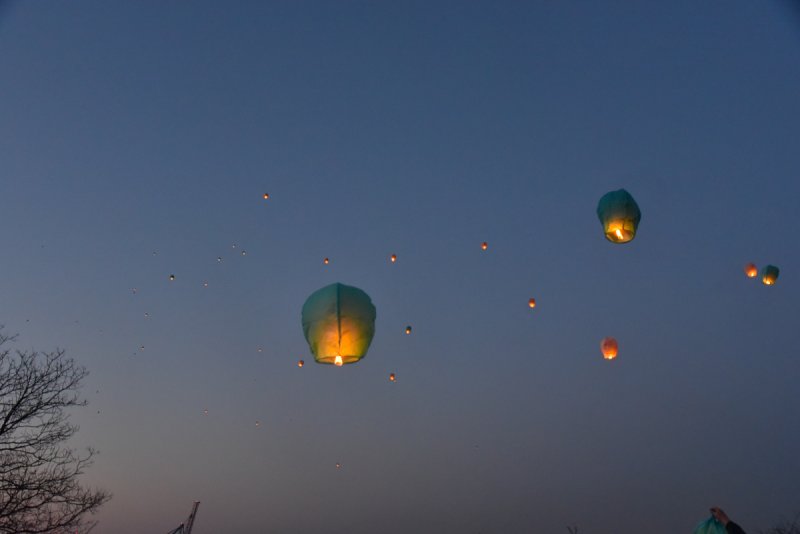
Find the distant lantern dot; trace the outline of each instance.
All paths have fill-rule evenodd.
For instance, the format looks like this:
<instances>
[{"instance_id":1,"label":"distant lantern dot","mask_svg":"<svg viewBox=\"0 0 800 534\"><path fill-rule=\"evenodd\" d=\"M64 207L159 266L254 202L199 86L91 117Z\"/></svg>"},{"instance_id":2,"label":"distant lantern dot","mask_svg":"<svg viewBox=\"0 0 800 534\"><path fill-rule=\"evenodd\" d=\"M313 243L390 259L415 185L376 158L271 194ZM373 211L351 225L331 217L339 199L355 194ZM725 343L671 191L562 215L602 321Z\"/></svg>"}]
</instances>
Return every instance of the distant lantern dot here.
<instances>
[{"instance_id":1,"label":"distant lantern dot","mask_svg":"<svg viewBox=\"0 0 800 534\"><path fill-rule=\"evenodd\" d=\"M260 426L260 421L256 421L255 426L258 427Z\"/></svg>"},{"instance_id":2,"label":"distant lantern dot","mask_svg":"<svg viewBox=\"0 0 800 534\"><path fill-rule=\"evenodd\" d=\"M298 367L301 368L304 366L304 359L303 361L302 359L298 361L297 364Z\"/></svg>"},{"instance_id":3,"label":"distant lantern dot","mask_svg":"<svg viewBox=\"0 0 800 534\"><path fill-rule=\"evenodd\" d=\"M488 242L486 242L484 241L481 245L481 249L483 250L487 250L488 248Z\"/></svg>"},{"instance_id":4,"label":"distant lantern dot","mask_svg":"<svg viewBox=\"0 0 800 534\"><path fill-rule=\"evenodd\" d=\"M412 328L411 326L407 326L405 329L405 333L408 335L411 334L412 330Z\"/></svg>"},{"instance_id":5,"label":"distant lantern dot","mask_svg":"<svg viewBox=\"0 0 800 534\"><path fill-rule=\"evenodd\" d=\"M389 376L389 380L392 382L395 382L396 380L396 378L395 373L391 373Z\"/></svg>"},{"instance_id":6,"label":"distant lantern dot","mask_svg":"<svg viewBox=\"0 0 800 534\"><path fill-rule=\"evenodd\" d=\"M335 465L337 469L340 469L342 467L341 463L338 463L338 461Z\"/></svg>"},{"instance_id":7,"label":"distant lantern dot","mask_svg":"<svg viewBox=\"0 0 800 534\"><path fill-rule=\"evenodd\" d=\"M393 263L396 262L397 258L396 254L392 254L390 257L390 261Z\"/></svg>"},{"instance_id":8,"label":"distant lantern dot","mask_svg":"<svg viewBox=\"0 0 800 534\"><path fill-rule=\"evenodd\" d=\"M203 287L207 288L209 284L208 281L203 281Z\"/></svg>"},{"instance_id":9,"label":"distant lantern dot","mask_svg":"<svg viewBox=\"0 0 800 534\"><path fill-rule=\"evenodd\" d=\"M235 243L233 243L231 248L233 249L237 248L237 244Z\"/></svg>"},{"instance_id":10,"label":"distant lantern dot","mask_svg":"<svg viewBox=\"0 0 800 534\"><path fill-rule=\"evenodd\" d=\"M618 343L616 339L612 337L605 337L601 342L601 351L605 360L612 360L616 358L618 354Z\"/></svg>"},{"instance_id":11,"label":"distant lantern dot","mask_svg":"<svg viewBox=\"0 0 800 534\"><path fill-rule=\"evenodd\" d=\"M755 264L751 263L749 263L745 266L744 271L745 273L748 278L753 278L757 277L758 273L758 270Z\"/></svg>"},{"instance_id":12,"label":"distant lantern dot","mask_svg":"<svg viewBox=\"0 0 800 534\"><path fill-rule=\"evenodd\" d=\"M325 257L327 258L324 258L323 263L326 265L328 265L330 262L329 258Z\"/></svg>"},{"instance_id":13,"label":"distant lantern dot","mask_svg":"<svg viewBox=\"0 0 800 534\"><path fill-rule=\"evenodd\" d=\"M150 316L148 312L145 312L144 315L145 318L149 318Z\"/></svg>"},{"instance_id":14,"label":"distant lantern dot","mask_svg":"<svg viewBox=\"0 0 800 534\"><path fill-rule=\"evenodd\" d=\"M244 256L247 254L246 250L242 250L241 255Z\"/></svg>"},{"instance_id":15,"label":"distant lantern dot","mask_svg":"<svg viewBox=\"0 0 800 534\"><path fill-rule=\"evenodd\" d=\"M535 308L536 304L536 302L534 298L530 298L528 302L528 306L531 308Z\"/></svg>"},{"instance_id":16,"label":"distant lantern dot","mask_svg":"<svg viewBox=\"0 0 800 534\"><path fill-rule=\"evenodd\" d=\"M268 193L264 193L263 195L263 199L265 200L269 199L269 195Z\"/></svg>"},{"instance_id":17,"label":"distant lantern dot","mask_svg":"<svg viewBox=\"0 0 800 534\"><path fill-rule=\"evenodd\" d=\"M209 412L208 409L204 409L204 415L206 415L207 416Z\"/></svg>"},{"instance_id":18,"label":"distant lantern dot","mask_svg":"<svg viewBox=\"0 0 800 534\"><path fill-rule=\"evenodd\" d=\"M223 259L220 255L219 257L218 255L217 260L218 263L223 261Z\"/></svg>"},{"instance_id":19,"label":"distant lantern dot","mask_svg":"<svg viewBox=\"0 0 800 534\"><path fill-rule=\"evenodd\" d=\"M176 278L174 274L172 274L169 276L169 280L171 281L174 281Z\"/></svg>"},{"instance_id":20,"label":"distant lantern dot","mask_svg":"<svg viewBox=\"0 0 800 534\"><path fill-rule=\"evenodd\" d=\"M257 349L257 353L258 351L259 353L263 351L263 349L260 345Z\"/></svg>"}]
</instances>

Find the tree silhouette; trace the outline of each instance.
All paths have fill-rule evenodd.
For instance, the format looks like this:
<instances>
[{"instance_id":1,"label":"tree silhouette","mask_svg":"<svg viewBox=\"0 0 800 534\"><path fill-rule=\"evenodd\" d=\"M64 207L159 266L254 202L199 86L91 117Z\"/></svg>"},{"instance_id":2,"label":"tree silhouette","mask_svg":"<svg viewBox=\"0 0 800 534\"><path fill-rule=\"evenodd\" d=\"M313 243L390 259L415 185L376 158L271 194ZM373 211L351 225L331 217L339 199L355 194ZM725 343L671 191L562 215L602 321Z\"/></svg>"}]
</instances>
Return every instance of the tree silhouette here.
<instances>
[{"instance_id":1,"label":"tree silhouette","mask_svg":"<svg viewBox=\"0 0 800 534\"><path fill-rule=\"evenodd\" d=\"M798 514L791 522L787 521L773 527L767 530L761 532L761 534L800 534L800 514Z\"/></svg>"},{"instance_id":2,"label":"tree silhouette","mask_svg":"<svg viewBox=\"0 0 800 534\"><path fill-rule=\"evenodd\" d=\"M92 462L97 451L88 448L82 455L66 445L68 441L79 429L69 421L68 409L87 405L79 396L80 383L89 372L66 356L63 350L42 353L10 350L2 348L0 352L0 532L33 534L89 531L96 523L87 518L111 497L106 491L81 487L79 477ZM0 325L0 348L14 338L3 334Z\"/></svg>"}]
</instances>

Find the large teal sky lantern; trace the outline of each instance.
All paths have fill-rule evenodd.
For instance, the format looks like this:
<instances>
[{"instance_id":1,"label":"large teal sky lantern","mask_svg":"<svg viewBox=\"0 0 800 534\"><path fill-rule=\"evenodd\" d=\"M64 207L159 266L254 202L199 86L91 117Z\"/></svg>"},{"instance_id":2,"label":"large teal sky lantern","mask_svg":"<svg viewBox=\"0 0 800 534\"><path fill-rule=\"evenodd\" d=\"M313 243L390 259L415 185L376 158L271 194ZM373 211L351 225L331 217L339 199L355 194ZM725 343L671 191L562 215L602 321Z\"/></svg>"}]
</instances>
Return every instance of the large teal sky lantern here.
<instances>
[{"instance_id":1,"label":"large teal sky lantern","mask_svg":"<svg viewBox=\"0 0 800 534\"><path fill-rule=\"evenodd\" d=\"M302 309L302 324L305 338L317 363L340 365L357 362L365 356L375 333L376 309L368 295L361 289L339 283L335 283L317 290L308 297Z\"/></svg>"},{"instance_id":2,"label":"large teal sky lantern","mask_svg":"<svg viewBox=\"0 0 800 534\"><path fill-rule=\"evenodd\" d=\"M602 224L606 238L613 243L626 243L634 239L641 217L641 212L635 200L624 188L604 194L598 203L597 214Z\"/></svg>"}]
</instances>

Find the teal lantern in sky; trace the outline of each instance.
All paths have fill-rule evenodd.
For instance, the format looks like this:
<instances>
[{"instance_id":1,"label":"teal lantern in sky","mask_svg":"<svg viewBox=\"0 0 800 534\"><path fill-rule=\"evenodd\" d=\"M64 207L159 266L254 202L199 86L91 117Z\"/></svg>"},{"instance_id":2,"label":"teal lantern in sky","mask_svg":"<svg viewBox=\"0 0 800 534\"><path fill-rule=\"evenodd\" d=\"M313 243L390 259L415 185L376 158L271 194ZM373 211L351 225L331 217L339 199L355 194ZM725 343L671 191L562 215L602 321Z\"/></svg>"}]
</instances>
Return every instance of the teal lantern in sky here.
<instances>
[{"instance_id":1,"label":"teal lantern in sky","mask_svg":"<svg viewBox=\"0 0 800 534\"><path fill-rule=\"evenodd\" d=\"M376 309L368 295L361 289L339 283L335 283L317 290L309 296L302 308L302 324L305 338L317 363L340 365L357 362L364 357L374 336L375 328Z\"/></svg>"},{"instance_id":2,"label":"teal lantern in sky","mask_svg":"<svg viewBox=\"0 0 800 534\"><path fill-rule=\"evenodd\" d=\"M602 224L606 238L613 243L625 243L631 241L635 236L637 228L641 218L641 213L637 204L631 195L624 189L620 189L605 194L600 200L597 209L597 214Z\"/></svg>"},{"instance_id":3,"label":"teal lantern in sky","mask_svg":"<svg viewBox=\"0 0 800 534\"><path fill-rule=\"evenodd\" d=\"M774 285L779 275L779 268L773 265L768 265L763 269L762 276L762 280L763 284L768 285Z\"/></svg>"}]
</instances>

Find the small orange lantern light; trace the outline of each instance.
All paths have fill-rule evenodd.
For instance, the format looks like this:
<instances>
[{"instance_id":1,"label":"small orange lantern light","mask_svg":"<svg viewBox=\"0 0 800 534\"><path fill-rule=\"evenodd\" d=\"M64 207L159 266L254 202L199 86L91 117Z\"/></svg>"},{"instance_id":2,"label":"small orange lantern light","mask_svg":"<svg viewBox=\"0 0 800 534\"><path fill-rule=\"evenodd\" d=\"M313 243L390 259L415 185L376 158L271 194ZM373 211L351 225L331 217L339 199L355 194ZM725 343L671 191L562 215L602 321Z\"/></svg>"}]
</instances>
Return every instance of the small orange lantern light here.
<instances>
[{"instance_id":1,"label":"small orange lantern light","mask_svg":"<svg viewBox=\"0 0 800 534\"><path fill-rule=\"evenodd\" d=\"M396 254L392 254L390 257L390 261L393 263L396 262L397 258Z\"/></svg>"},{"instance_id":2,"label":"small orange lantern light","mask_svg":"<svg viewBox=\"0 0 800 534\"><path fill-rule=\"evenodd\" d=\"M264 200L265 200L269 199L269 195L268 193L264 193L263 196Z\"/></svg>"},{"instance_id":3,"label":"small orange lantern light","mask_svg":"<svg viewBox=\"0 0 800 534\"><path fill-rule=\"evenodd\" d=\"M601 349L604 359L611 360L617 357L618 351L618 342L612 337L605 337L601 342Z\"/></svg>"},{"instance_id":4,"label":"small orange lantern light","mask_svg":"<svg viewBox=\"0 0 800 534\"><path fill-rule=\"evenodd\" d=\"M536 304L536 302L534 298L530 298L528 302L528 305L531 309L535 308Z\"/></svg>"},{"instance_id":5,"label":"small orange lantern light","mask_svg":"<svg viewBox=\"0 0 800 534\"><path fill-rule=\"evenodd\" d=\"M298 367L301 368L304 366L304 359L303 361L302 359L298 361L297 364Z\"/></svg>"},{"instance_id":6,"label":"small orange lantern light","mask_svg":"<svg viewBox=\"0 0 800 534\"><path fill-rule=\"evenodd\" d=\"M328 265L330 261L328 257L324 258L323 263L326 265Z\"/></svg>"},{"instance_id":7,"label":"small orange lantern light","mask_svg":"<svg viewBox=\"0 0 800 534\"><path fill-rule=\"evenodd\" d=\"M484 241L481 245L481 249L483 250L487 250L488 248L488 242L486 242Z\"/></svg>"},{"instance_id":8,"label":"small orange lantern light","mask_svg":"<svg viewBox=\"0 0 800 534\"><path fill-rule=\"evenodd\" d=\"M407 326L405 330L405 333L408 335L410 335L412 331L412 327L411 326Z\"/></svg>"},{"instance_id":9,"label":"small orange lantern light","mask_svg":"<svg viewBox=\"0 0 800 534\"><path fill-rule=\"evenodd\" d=\"M389 376L389 380L392 382L394 382L396 381L396 377L394 373L391 373Z\"/></svg>"},{"instance_id":10,"label":"small orange lantern light","mask_svg":"<svg viewBox=\"0 0 800 534\"><path fill-rule=\"evenodd\" d=\"M749 263L745 266L744 271L745 273L748 278L753 278L757 277L758 273L758 270L756 265L752 263Z\"/></svg>"},{"instance_id":11,"label":"small orange lantern light","mask_svg":"<svg viewBox=\"0 0 800 534\"><path fill-rule=\"evenodd\" d=\"M172 274L169 276L169 280L171 281L174 281L176 278L174 274Z\"/></svg>"}]
</instances>

